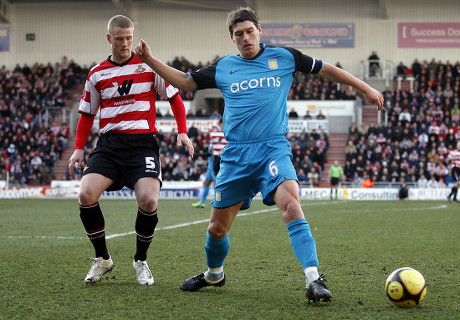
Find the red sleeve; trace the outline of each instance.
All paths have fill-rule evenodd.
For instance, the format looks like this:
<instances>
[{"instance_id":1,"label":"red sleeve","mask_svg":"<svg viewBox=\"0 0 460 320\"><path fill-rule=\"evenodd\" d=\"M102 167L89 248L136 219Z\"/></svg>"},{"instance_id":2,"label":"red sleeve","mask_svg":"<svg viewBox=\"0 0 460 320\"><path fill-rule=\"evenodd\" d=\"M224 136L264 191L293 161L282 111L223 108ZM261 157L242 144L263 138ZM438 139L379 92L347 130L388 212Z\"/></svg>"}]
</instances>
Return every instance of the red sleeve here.
<instances>
[{"instance_id":1,"label":"red sleeve","mask_svg":"<svg viewBox=\"0 0 460 320\"><path fill-rule=\"evenodd\" d=\"M87 115L83 114L81 114L79 121L77 125L76 133L76 137L75 150L78 149L84 149L87 139L91 131L94 121L94 116Z\"/></svg>"},{"instance_id":2,"label":"red sleeve","mask_svg":"<svg viewBox=\"0 0 460 320\"><path fill-rule=\"evenodd\" d=\"M178 129L178 133L183 133L187 134L187 130L186 117L185 107L181 98L178 94L169 100L177 125Z\"/></svg>"}]
</instances>

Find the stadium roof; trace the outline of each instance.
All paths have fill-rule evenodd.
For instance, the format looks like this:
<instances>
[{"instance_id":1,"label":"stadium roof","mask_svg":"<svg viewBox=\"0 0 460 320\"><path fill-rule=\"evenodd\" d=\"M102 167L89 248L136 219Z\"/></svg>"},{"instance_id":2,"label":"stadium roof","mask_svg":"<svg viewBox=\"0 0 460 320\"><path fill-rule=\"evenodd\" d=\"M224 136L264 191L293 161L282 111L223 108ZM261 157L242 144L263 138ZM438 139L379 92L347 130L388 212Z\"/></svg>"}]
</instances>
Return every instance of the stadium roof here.
<instances>
[{"instance_id":1,"label":"stadium roof","mask_svg":"<svg viewBox=\"0 0 460 320\"><path fill-rule=\"evenodd\" d=\"M238 6L254 6L253 0L228 0L224 1L206 0L96 0L99 2L110 2L114 5L125 10L129 7L130 4L135 2L140 3L154 3L163 6L170 6L188 8L194 8L204 10L219 10L226 11L231 10ZM16 4L38 3L75 2L95 2L95 0L80 0L76 1L74 0L5 0L13 5Z\"/></svg>"}]
</instances>

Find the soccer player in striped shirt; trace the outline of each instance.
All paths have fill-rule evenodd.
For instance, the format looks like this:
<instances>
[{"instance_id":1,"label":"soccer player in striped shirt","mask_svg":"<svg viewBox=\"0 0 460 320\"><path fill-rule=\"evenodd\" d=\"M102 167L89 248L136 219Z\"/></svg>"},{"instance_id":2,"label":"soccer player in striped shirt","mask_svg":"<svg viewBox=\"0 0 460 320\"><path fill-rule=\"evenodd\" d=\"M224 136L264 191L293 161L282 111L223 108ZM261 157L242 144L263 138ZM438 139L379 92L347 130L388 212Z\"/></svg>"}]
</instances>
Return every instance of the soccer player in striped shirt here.
<instances>
[{"instance_id":1,"label":"soccer player in striped shirt","mask_svg":"<svg viewBox=\"0 0 460 320\"><path fill-rule=\"evenodd\" d=\"M211 183L215 180L219 170L220 166L220 156L222 152L223 148L227 143L222 131L221 124L221 120L219 123L220 130L217 126L213 126L210 135L210 152L211 154L208 158L208 164L205 181L203 183L203 187L200 201L192 204L193 207L200 208L204 208L206 200L210 190Z\"/></svg>"},{"instance_id":2,"label":"soccer player in striped shirt","mask_svg":"<svg viewBox=\"0 0 460 320\"><path fill-rule=\"evenodd\" d=\"M100 111L99 128L100 138L83 171L79 196L80 216L88 236L94 247L95 255L91 268L84 280L87 284L100 281L102 275L112 270L113 262L106 245L105 236L105 222L99 203L100 196L106 190L118 190L125 186L135 190L138 208L135 226L136 236L136 250L133 263L139 285L152 285L154 280L146 260L148 249L153 238L155 228L158 221L157 206L162 179L160 169L158 141L154 135L158 132L155 126L156 114L155 102L157 94L169 100L178 128L177 145L185 147L193 158L193 146L187 135L185 108L176 88L166 82L132 52L132 46L134 25L128 17L118 15L111 18L108 24L107 40L111 46L112 55L102 62L94 66L89 72L79 106L80 118L77 126L75 150L69 161L69 169L72 174L76 163L81 167L84 163L84 146L92 128L95 116Z\"/></svg>"},{"instance_id":3,"label":"soccer player in striped shirt","mask_svg":"<svg viewBox=\"0 0 460 320\"><path fill-rule=\"evenodd\" d=\"M170 67L151 55L150 48L142 39L135 49L136 54L166 80L182 90L187 91L209 88L217 88L221 90L225 103L225 110L223 116L223 131L228 143L222 152L220 170L216 180L215 190L205 248L208 270L183 282L179 287L185 291L196 291L207 286L221 286L225 284L224 263L230 247L228 233L237 215L238 211L249 208L252 199L260 190L265 204L270 205L276 204L286 225L291 242L292 249L301 264L305 274L306 284L306 299L316 301L330 301L332 296L318 272L318 261L315 242L299 201L299 186L295 169L292 163L292 154L289 142L285 139L288 129L287 97L292 84L293 74L297 71L314 74L336 82L351 85L361 92L370 103L377 105L379 110L383 107L383 95L365 83L343 70L306 55L295 49L284 47L270 47L260 43L261 28L256 13L250 8L239 8L229 13L227 22L231 39L235 44L240 54L226 56L216 61L210 66L188 74ZM256 230L260 232L265 232L259 225Z\"/></svg>"},{"instance_id":4,"label":"soccer player in striped shirt","mask_svg":"<svg viewBox=\"0 0 460 320\"><path fill-rule=\"evenodd\" d=\"M452 175L455 181L455 183L451 190L451 191L447 198L450 202L452 196L452 200L457 202L457 195L458 189L460 185L460 141L458 141L457 144L457 148L449 153L448 158L447 158L450 163L450 164L452 171Z\"/></svg>"}]
</instances>

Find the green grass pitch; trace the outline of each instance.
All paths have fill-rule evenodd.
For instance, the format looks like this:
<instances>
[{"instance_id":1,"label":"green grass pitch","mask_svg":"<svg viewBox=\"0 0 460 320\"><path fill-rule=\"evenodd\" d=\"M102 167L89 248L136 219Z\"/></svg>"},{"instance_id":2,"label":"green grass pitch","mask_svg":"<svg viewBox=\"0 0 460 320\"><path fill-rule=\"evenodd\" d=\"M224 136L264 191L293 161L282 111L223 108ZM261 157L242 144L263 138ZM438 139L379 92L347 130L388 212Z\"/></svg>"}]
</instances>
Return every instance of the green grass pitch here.
<instances>
[{"instance_id":1,"label":"green grass pitch","mask_svg":"<svg viewBox=\"0 0 460 320\"><path fill-rule=\"evenodd\" d=\"M190 207L194 200L159 200L159 223L149 252L148 261L155 279L154 285L149 287L137 285L132 263L135 247L134 224L137 207L134 200L101 200L101 206L105 216L108 247L115 264L115 269L95 285L87 285L82 281L92 263L87 259L95 254L80 221L77 200L0 200L0 284L2 295L0 302L0 319L323 319L460 319L460 204L431 201L302 201L303 208L316 240L321 273L327 274L327 284L334 296L333 302L325 304L308 304L305 298L305 280L300 264L292 252L286 228L276 208L264 206L260 201L254 201L250 209L240 212L230 232L230 252L225 265L227 284L221 288L205 288L196 293L182 292L178 286L183 280L206 270L204 247L205 235L210 208L200 209ZM410 309L398 308L390 303L384 292L385 279L394 269L407 266L419 270L427 281L427 296L420 306Z\"/></svg>"}]
</instances>

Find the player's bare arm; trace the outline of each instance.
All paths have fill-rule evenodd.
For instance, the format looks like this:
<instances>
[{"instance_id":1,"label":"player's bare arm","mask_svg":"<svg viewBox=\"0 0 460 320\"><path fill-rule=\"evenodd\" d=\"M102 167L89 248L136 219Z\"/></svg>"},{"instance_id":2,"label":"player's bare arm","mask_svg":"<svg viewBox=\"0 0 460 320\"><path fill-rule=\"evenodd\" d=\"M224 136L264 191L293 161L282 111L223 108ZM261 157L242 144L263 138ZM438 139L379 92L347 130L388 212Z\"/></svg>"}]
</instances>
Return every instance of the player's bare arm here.
<instances>
[{"instance_id":1,"label":"player's bare arm","mask_svg":"<svg viewBox=\"0 0 460 320\"><path fill-rule=\"evenodd\" d=\"M184 133L180 133L177 137L177 146L179 147L184 146L188 152L191 158L193 158L194 152L194 148L192 143L188 136Z\"/></svg>"},{"instance_id":2,"label":"player's bare arm","mask_svg":"<svg viewBox=\"0 0 460 320\"><path fill-rule=\"evenodd\" d=\"M139 43L135 49L135 54L144 62L148 65L159 75L165 80L177 88L183 91L193 91L197 89L197 86L195 82L190 76L183 72L167 65L158 59L152 56L149 45L145 41L141 39Z\"/></svg>"},{"instance_id":3,"label":"player's bare arm","mask_svg":"<svg viewBox=\"0 0 460 320\"><path fill-rule=\"evenodd\" d=\"M326 79L344 84L350 85L359 90L364 96L368 103L377 105L377 109L380 110L382 109L384 101L383 95L378 91L371 87L366 83L364 81L360 80L344 70L327 63L325 63L318 75Z\"/></svg>"}]
</instances>

